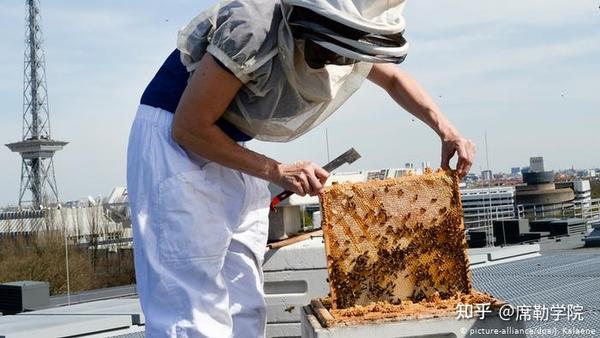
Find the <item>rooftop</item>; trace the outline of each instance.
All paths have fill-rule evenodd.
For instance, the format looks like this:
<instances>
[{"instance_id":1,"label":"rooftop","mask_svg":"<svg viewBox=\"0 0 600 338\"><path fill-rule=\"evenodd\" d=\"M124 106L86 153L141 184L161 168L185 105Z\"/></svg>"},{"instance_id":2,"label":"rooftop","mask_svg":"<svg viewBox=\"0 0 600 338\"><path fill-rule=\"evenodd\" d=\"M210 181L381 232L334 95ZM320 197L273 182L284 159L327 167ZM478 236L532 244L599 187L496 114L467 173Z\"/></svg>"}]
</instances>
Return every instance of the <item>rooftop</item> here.
<instances>
[{"instance_id":1,"label":"rooftop","mask_svg":"<svg viewBox=\"0 0 600 338\"><path fill-rule=\"evenodd\" d=\"M600 248L583 248L582 236L570 236L540 242L540 256L520 260L497 264L477 264L473 269L474 286L480 291L485 291L516 306L521 305L532 306L581 306L582 321L571 321L564 317L556 321L552 318L539 321L530 320L524 324L529 328L557 329L559 333L563 328L594 329L600 333L600 270ZM63 306L67 300L65 296L53 297L51 301L52 308L11 316L0 317L0 338L10 337L61 336L79 335L89 337L143 337L145 319L140 309L138 300L134 294L135 290L133 286L100 290L71 296L71 302L83 302L75 305ZM494 248L490 255L508 255L523 244L512 247ZM472 251L473 260L482 253ZM104 299L118 296L122 298Z\"/></svg>"}]
</instances>

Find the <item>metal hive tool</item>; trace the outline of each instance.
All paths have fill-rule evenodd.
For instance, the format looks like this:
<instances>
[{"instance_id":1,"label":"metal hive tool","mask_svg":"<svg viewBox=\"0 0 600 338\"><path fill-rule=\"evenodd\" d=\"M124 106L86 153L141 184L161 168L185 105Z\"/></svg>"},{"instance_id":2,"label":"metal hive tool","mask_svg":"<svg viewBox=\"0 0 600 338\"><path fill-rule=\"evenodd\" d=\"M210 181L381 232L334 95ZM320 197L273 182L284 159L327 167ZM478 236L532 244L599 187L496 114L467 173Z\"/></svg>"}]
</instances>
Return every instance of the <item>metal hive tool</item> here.
<instances>
[{"instance_id":1,"label":"metal hive tool","mask_svg":"<svg viewBox=\"0 0 600 338\"><path fill-rule=\"evenodd\" d=\"M398 304L405 300L418 301L436 298L447 299L459 293L468 294L472 289L458 182L458 177L452 173L439 170L435 173L430 170L423 175L350 184L337 184L325 189L320 197L323 216L322 225L324 233L332 303L332 309L341 309L383 301L392 304Z\"/></svg>"}]
</instances>

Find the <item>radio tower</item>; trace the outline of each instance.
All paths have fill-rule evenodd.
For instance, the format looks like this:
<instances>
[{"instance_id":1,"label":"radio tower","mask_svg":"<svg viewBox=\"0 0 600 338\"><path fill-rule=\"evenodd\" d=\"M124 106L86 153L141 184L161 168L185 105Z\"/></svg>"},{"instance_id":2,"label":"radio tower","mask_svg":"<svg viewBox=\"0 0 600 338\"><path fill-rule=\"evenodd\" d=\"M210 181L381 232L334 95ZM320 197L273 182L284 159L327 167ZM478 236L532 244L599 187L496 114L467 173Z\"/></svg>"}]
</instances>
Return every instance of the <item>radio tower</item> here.
<instances>
[{"instance_id":1,"label":"radio tower","mask_svg":"<svg viewBox=\"0 0 600 338\"><path fill-rule=\"evenodd\" d=\"M53 155L68 143L54 140L51 137L45 69L45 58L42 46L42 32L40 24L40 9L39 0L26 0L26 14L24 66L23 113L23 136L22 141L5 145L12 151L19 153L22 158L21 181L19 199L19 207L23 207L28 204L35 209L41 208L53 202L58 203L58 191L54 172ZM27 190L31 192L31 199L26 199Z\"/></svg>"}]
</instances>

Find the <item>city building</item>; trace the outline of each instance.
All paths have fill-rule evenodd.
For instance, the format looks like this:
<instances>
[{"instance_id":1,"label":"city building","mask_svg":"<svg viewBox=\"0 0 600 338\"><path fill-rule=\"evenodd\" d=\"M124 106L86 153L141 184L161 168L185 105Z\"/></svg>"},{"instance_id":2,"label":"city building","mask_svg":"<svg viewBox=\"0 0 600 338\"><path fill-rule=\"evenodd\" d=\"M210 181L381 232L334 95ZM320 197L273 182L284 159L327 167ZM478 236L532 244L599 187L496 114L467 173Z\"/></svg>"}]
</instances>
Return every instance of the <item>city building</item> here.
<instances>
[{"instance_id":1,"label":"city building","mask_svg":"<svg viewBox=\"0 0 600 338\"><path fill-rule=\"evenodd\" d=\"M130 216L128 205L127 190L123 187L118 187L113 189L108 198L104 199L100 198L94 199L90 197L81 201L74 201L60 205L56 208L46 208L39 210L0 210L0 238L11 236L29 236L44 231L59 231L66 230L67 240L72 244L87 245L93 237L98 247L114 251L120 248L130 248L132 235Z\"/></svg>"},{"instance_id":2,"label":"city building","mask_svg":"<svg viewBox=\"0 0 600 338\"><path fill-rule=\"evenodd\" d=\"M524 184L516 186L516 203L517 207L524 210L528 216L535 218L539 216L544 217L554 217L559 216L562 209L569 206L575 198L574 189L566 187L557 187L555 183L554 172L552 171L545 172L535 171L523 173L523 180ZM538 163L536 170L542 168Z\"/></svg>"},{"instance_id":3,"label":"city building","mask_svg":"<svg viewBox=\"0 0 600 338\"><path fill-rule=\"evenodd\" d=\"M556 183L556 188L567 188L572 189L574 193L574 197L573 204L577 207L590 208L592 201L590 180L577 180L570 182L562 182Z\"/></svg>"},{"instance_id":4,"label":"city building","mask_svg":"<svg viewBox=\"0 0 600 338\"><path fill-rule=\"evenodd\" d=\"M577 176L583 178L593 178L597 176L597 173L595 169L582 169L584 170L580 170L577 172Z\"/></svg>"},{"instance_id":5,"label":"city building","mask_svg":"<svg viewBox=\"0 0 600 338\"><path fill-rule=\"evenodd\" d=\"M461 189L461 197L464 214L464 222L466 228L473 228L489 226L492 220L510 219L515 217L515 188L511 186L498 186L498 187L467 189Z\"/></svg>"},{"instance_id":6,"label":"city building","mask_svg":"<svg viewBox=\"0 0 600 338\"><path fill-rule=\"evenodd\" d=\"M467 186L472 185L478 181L479 181L479 176L475 174L471 173L468 173L463 179L463 181Z\"/></svg>"},{"instance_id":7,"label":"city building","mask_svg":"<svg viewBox=\"0 0 600 338\"><path fill-rule=\"evenodd\" d=\"M543 157L531 157L530 160L530 171L533 172L544 172L544 161Z\"/></svg>"},{"instance_id":8,"label":"city building","mask_svg":"<svg viewBox=\"0 0 600 338\"><path fill-rule=\"evenodd\" d=\"M493 179L493 175L491 170L485 170L481 172L481 176L482 180L487 181L489 181Z\"/></svg>"}]
</instances>

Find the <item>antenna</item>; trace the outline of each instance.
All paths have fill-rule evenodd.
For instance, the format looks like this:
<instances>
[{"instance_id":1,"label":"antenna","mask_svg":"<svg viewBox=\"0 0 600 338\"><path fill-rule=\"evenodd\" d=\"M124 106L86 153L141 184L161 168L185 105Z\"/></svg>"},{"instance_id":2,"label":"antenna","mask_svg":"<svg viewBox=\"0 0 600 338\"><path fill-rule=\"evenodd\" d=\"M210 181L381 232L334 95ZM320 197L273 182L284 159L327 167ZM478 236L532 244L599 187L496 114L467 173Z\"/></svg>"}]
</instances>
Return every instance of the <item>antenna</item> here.
<instances>
[{"instance_id":1,"label":"antenna","mask_svg":"<svg viewBox=\"0 0 600 338\"><path fill-rule=\"evenodd\" d=\"M484 135L485 139L486 158L487 171L488 170L490 170L489 157L488 151L488 147L487 130Z\"/></svg>"},{"instance_id":2,"label":"antenna","mask_svg":"<svg viewBox=\"0 0 600 338\"><path fill-rule=\"evenodd\" d=\"M53 155L69 143L51 139L50 123L45 68L45 57L42 45L43 41L41 26L41 20L39 0L26 0L26 13L24 67L23 109L23 135L21 141L5 145L12 151L19 153L22 158L21 181L19 197L19 207L22 208L25 204L30 203L32 208L40 209L52 202L58 203L59 199L54 170ZM31 200L25 199L26 191L31 191ZM51 195L47 195L47 186Z\"/></svg>"},{"instance_id":3,"label":"antenna","mask_svg":"<svg viewBox=\"0 0 600 338\"><path fill-rule=\"evenodd\" d=\"M490 175L487 183L488 193L488 202L489 206L488 211L489 219L488 230L486 231L487 235L487 246L493 246L493 228L492 205L492 195L491 197L492 191L491 187L493 175L490 169L489 158L488 144L487 131L485 131L484 135L485 141L486 163L486 169Z\"/></svg>"}]
</instances>

